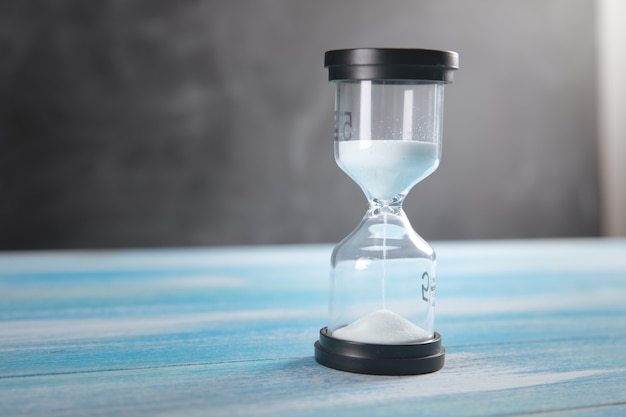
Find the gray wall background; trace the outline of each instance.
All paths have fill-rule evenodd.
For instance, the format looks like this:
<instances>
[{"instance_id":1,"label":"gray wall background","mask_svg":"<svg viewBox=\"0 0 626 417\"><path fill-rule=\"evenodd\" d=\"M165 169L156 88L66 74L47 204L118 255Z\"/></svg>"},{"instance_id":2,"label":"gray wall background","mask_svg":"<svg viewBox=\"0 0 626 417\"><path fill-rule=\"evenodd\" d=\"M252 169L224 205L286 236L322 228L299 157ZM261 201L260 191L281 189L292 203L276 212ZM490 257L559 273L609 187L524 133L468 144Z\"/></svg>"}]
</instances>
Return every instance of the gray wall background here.
<instances>
[{"instance_id":1,"label":"gray wall background","mask_svg":"<svg viewBox=\"0 0 626 417\"><path fill-rule=\"evenodd\" d=\"M416 230L427 240L588 236L599 234L598 182L596 152L596 75L595 12L593 0L487 0L351 1L228 0L13 1L0 2L0 249L128 247L336 242L349 233L367 209L361 191L334 165L332 139L333 88L323 67L323 54L327 49L374 46L450 49L460 52L461 68L446 91L443 156L439 169L411 192L404 207Z\"/></svg>"}]
</instances>

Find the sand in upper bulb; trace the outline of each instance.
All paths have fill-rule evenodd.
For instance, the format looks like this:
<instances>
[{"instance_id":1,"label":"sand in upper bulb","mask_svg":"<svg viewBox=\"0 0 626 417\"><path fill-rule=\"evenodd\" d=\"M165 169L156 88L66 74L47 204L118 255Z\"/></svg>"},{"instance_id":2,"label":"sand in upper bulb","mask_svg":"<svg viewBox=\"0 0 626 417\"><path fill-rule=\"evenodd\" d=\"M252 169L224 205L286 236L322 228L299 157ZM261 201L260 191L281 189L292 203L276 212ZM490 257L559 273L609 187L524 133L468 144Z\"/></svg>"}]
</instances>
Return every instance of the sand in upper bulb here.
<instances>
[{"instance_id":1,"label":"sand in upper bulb","mask_svg":"<svg viewBox=\"0 0 626 417\"><path fill-rule=\"evenodd\" d=\"M335 142L339 166L358 184L375 198L385 201L409 190L413 186L434 171L439 164L438 147L435 143L395 140L353 140Z\"/></svg>"}]
</instances>

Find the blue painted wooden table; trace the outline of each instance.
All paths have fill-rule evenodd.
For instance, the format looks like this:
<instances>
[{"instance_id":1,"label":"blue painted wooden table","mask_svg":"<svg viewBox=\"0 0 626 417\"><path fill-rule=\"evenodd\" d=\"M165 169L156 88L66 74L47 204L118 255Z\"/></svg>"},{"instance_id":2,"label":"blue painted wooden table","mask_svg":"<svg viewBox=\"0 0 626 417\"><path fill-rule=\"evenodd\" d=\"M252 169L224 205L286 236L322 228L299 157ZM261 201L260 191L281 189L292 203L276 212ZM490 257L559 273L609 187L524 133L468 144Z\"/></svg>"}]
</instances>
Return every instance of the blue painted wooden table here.
<instances>
[{"instance_id":1,"label":"blue painted wooden table","mask_svg":"<svg viewBox=\"0 0 626 417\"><path fill-rule=\"evenodd\" d=\"M330 245L316 246L19 253L0 253L0 416L121 416L125 415L244 416L416 416L554 416L626 416L626 240L592 239L484 242L432 243L438 254L438 295L436 325L447 350L445 369L435 374L407 377L385 377L345 373L320 366L313 360L313 344L326 320Z\"/></svg>"}]
</instances>

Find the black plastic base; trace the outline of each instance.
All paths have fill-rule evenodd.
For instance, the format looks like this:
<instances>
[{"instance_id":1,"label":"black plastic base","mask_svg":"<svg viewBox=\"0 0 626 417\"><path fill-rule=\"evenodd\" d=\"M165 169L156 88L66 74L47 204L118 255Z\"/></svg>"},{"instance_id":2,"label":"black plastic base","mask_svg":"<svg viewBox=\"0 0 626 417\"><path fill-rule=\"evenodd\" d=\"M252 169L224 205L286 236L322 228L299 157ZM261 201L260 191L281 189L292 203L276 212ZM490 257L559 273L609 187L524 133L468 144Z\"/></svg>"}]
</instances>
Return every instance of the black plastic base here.
<instances>
[{"instance_id":1,"label":"black plastic base","mask_svg":"<svg viewBox=\"0 0 626 417\"><path fill-rule=\"evenodd\" d=\"M444 366L445 358L445 349L441 346L441 336L436 332L432 339L420 342L398 345L391 345L369 344L332 338L326 327L320 330L319 340L315 344L315 360L322 365L339 370L357 373L379 375L413 375L430 373L438 371Z\"/></svg>"}]
</instances>

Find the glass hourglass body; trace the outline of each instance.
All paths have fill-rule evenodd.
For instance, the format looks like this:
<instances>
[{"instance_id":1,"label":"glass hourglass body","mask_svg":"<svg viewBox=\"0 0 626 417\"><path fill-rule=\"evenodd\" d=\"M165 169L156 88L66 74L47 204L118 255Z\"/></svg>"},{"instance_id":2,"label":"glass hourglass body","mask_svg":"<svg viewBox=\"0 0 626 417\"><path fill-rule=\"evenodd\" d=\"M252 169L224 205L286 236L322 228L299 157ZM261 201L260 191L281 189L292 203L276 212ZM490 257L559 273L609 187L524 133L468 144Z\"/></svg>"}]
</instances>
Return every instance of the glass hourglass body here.
<instances>
[{"instance_id":1,"label":"glass hourglass body","mask_svg":"<svg viewBox=\"0 0 626 417\"><path fill-rule=\"evenodd\" d=\"M398 344L431 339L434 334L434 301L436 282L434 251L413 229L402 208L404 199L413 186L432 173L439 165L441 150L441 107L443 103L443 83L420 83L390 80L361 80L356 82L336 82L335 135L335 157L338 164L362 189L368 199L369 207L362 221L354 231L335 247L331 259L331 284L328 329L333 337L367 343Z\"/></svg>"},{"instance_id":2,"label":"glass hourglass body","mask_svg":"<svg viewBox=\"0 0 626 417\"><path fill-rule=\"evenodd\" d=\"M358 226L334 248L331 259L328 325L320 331L320 337L315 346L315 359L323 365L340 370L371 374L403 375L435 372L443 367L445 354L439 334L435 331L434 320L436 280L436 256L432 248L413 229L402 207L405 198L413 187L436 170L441 159L441 149L444 84L452 82L452 72L458 68L458 55L454 52L417 49L394 49L366 48L329 51L325 57L325 65L335 86L335 119L334 136L335 158L338 165L363 191L368 201L368 209Z\"/></svg>"}]
</instances>

